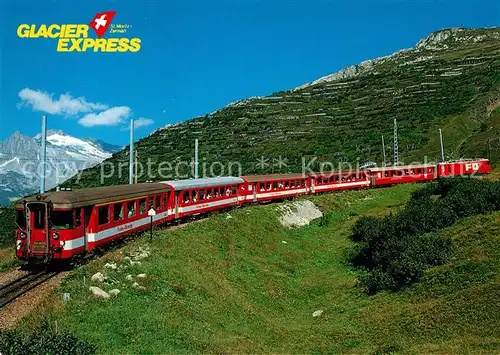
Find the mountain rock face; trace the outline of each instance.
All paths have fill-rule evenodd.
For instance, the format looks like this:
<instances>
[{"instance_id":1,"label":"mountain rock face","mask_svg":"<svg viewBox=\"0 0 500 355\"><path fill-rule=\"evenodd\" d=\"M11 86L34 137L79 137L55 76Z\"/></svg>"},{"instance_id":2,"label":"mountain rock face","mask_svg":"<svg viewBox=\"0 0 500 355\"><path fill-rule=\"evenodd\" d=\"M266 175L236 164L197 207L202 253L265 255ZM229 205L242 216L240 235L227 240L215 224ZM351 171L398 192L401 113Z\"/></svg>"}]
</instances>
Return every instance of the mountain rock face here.
<instances>
[{"instance_id":1,"label":"mountain rock face","mask_svg":"<svg viewBox=\"0 0 500 355\"><path fill-rule=\"evenodd\" d=\"M206 176L234 174L239 172L227 168L239 164L242 174L302 172L304 167L316 170L321 167L320 162L329 162L336 168L341 164L361 165L370 162L383 163L381 139L384 135L387 164L392 161L393 121L397 119L399 143L399 164L439 160L438 127L443 129L446 159L455 159L491 156L494 161L500 154L500 28L480 29L455 28L438 31L419 41L414 48L401 50L391 55L367 61L341 70L295 88L264 97L260 96L240 100L212 113L183 122L166 126L136 143L139 162L144 165L150 160L152 175L140 175L138 181L183 178L174 171L178 162L188 163L192 160L195 138L199 139L200 176ZM78 184L73 178L66 186L100 186L99 167L84 171ZM115 167L128 162L128 151L124 150L109 160ZM127 173L120 176L116 174L106 180L105 184L127 183L128 177ZM156 173L161 162L167 162L174 167L171 171L163 171L161 177ZM220 162L226 169L215 168L210 171L213 162Z\"/></svg>"},{"instance_id":2,"label":"mountain rock face","mask_svg":"<svg viewBox=\"0 0 500 355\"><path fill-rule=\"evenodd\" d=\"M23 135L19 132L16 132L0 144L0 205L4 205L17 198L34 192L39 189L40 179L39 167L40 135L30 137ZM47 156L46 177L46 188L49 189L73 176L79 171L93 166L110 157L115 152L122 148L94 140L83 140L66 135L61 131L49 131L47 133L46 152Z\"/></svg>"}]
</instances>

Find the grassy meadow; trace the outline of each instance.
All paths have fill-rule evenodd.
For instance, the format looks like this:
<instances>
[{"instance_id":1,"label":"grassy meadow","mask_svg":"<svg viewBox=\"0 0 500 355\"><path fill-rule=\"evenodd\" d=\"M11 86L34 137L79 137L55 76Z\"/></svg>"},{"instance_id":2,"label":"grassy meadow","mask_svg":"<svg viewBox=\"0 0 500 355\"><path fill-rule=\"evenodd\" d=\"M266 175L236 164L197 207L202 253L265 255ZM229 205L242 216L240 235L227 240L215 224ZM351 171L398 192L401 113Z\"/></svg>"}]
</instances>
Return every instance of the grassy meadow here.
<instances>
[{"instance_id":1,"label":"grassy meadow","mask_svg":"<svg viewBox=\"0 0 500 355\"><path fill-rule=\"evenodd\" d=\"M360 215L383 215L399 210L419 186L410 184L389 188L346 192L308 197L324 212L324 217L298 229L285 229L279 222L278 204L252 206L225 212L183 227L156 230L151 245L147 234L70 273L60 288L36 313L23 320L21 329L30 330L47 318L51 326L70 331L96 345L100 353L316 353L489 353L500 352L500 311L497 305L500 294L500 213L471 217L444 231L453 237L455 250L450 263L427 270L423 281L399 293L382 292L374 296L365 295L357 286L357 272L346 263L347 256L353 245L348 238L353 224ZM124 257L141 247L151 247L151 256L138 264L117 271L104 268L107 262L128 265ZM88 288L91 284L107 290L118 288L122 293L106 301L94 300ZM137 280L146 290L133 289L126 275L148 274L145 280ZM90 282L90 277L98 270L106 274L111 285ZM62 304L61 292L71 293L71 301ZM318 317L311 315L319 309L324 312Z\"/></svg>"}]
</instances>

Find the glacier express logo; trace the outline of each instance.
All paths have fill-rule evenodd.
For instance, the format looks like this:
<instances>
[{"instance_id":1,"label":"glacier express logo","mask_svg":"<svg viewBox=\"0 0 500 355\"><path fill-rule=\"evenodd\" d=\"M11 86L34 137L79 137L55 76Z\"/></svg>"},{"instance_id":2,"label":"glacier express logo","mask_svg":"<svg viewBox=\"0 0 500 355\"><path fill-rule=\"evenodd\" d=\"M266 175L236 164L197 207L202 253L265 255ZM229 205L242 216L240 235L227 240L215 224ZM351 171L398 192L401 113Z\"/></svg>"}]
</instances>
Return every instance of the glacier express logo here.
<instances>
[{"instance_id":1,"label":"glacier express logo","mask_svg":"<svg viewBox=\"0 0 500 355\"><path fill-rule=\"evenodd\" d=\"M89 51L100 52L136 52L140 50L141 46L141 39L125 37L127 31L133 26L126 24L112 24L112 21L116 14L117 13L112 11L97 13L88 25L82 24L52 24L48 25L22 24L17 27L17 35L21 38L49 38L58 40L56 50L59 52L85 52ZM91 28L95 33L98 38L91 38L88 33ZM108 30L112 37L102 38ZM122 37L115 37L117 35Z\"/></svg>"}]
</instances>

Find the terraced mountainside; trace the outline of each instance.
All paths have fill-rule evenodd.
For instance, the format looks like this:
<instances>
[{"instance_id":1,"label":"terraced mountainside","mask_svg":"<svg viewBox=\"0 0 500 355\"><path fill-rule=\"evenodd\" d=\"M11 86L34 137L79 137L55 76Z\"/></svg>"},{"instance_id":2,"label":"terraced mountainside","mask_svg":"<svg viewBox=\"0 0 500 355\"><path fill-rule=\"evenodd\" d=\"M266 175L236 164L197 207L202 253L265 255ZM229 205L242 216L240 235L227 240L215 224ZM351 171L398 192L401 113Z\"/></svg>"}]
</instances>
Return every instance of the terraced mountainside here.
<instances>
[{"instance_id":1,"label":"terraced mountainside","mask_svg":"<svg viewBox=\"0 0 500 355\"><path fill-rule=\"evenodd\" d=\"M491 155L494 162L500 154L500 28L482 29L457 28L438 31L423 39L413 48L401 51L389 56L364 62L291 90L278 92L270 96L250 98L233 103L216 112L162 128L136 143L139 161L145 165L150 157L153 172L160 162L191 161L193 154L193 139L200 138L200 164L221 161L227 168L228 162L240 162L243 174L274 172L302 172L302 157L308 165L315 156L317 161L362 163L372 161L382 163L381 135L385 136L388 161L392 160L393 119L398 119L400 162L423 161L425 156L430 161L436 160L439 153L437 131L440 126L444 132L446 156L451 159ZM116 174L104 180L104 184L125 183L128 179L127 167L128 153L125 149L106 161L113 163L117 172L119 162L125 166L121 178ZM78 183L72 178L65 186L100 186L100 166L84 171ZM138 181L149 179L143 175ZM308 166L317 169L317 163ZM258 162L263 156L266 160Z\"/></svg>"}]
</instances>

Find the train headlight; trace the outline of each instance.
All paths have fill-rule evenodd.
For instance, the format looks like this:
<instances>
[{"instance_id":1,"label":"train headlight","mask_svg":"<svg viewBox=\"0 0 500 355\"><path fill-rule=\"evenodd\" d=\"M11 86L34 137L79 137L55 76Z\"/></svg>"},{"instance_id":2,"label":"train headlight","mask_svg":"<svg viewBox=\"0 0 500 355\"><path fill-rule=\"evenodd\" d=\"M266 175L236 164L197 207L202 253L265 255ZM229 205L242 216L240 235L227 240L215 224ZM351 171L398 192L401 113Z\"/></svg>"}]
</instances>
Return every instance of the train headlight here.
<instances>
[{"instance_id":1,"label":"train headlight","mask_svg":"<svg viewBox=\"0 0 500 355\"><path fill-rule=\"evenodd\" d=\"M52 236L54 240L56 240L60 237L59 236L58 232L53 232Z\"/></svg>"},{"instance_id":2,"label":"train headlight","mask_svg":"<svg viewBox=\"0 0 500 355\"><path fill-rule=\"evenodd\" d=\"M23 232L20 233L20 238L23 239L25 239L27 236L27 234Z\"/></svg>"}]
</instances>

